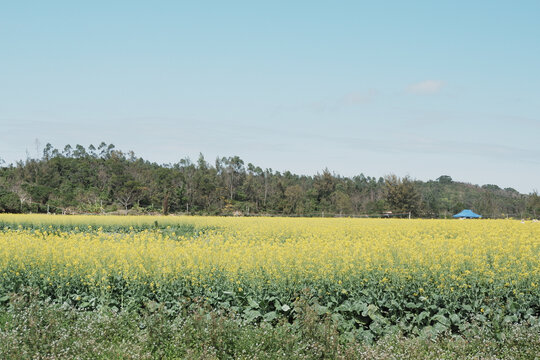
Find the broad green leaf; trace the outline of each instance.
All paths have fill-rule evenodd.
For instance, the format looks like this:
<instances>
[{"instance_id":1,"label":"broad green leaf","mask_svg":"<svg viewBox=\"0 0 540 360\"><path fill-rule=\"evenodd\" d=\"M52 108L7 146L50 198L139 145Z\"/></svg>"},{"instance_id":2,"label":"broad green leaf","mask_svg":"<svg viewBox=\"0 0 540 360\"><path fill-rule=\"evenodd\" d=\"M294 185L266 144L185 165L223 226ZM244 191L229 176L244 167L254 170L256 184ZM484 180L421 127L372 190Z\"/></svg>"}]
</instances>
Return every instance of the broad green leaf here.
<instances>
[{"instance_id":1,"label":"broad green leaf","mask_svg":"<svg viewBox=\"0 0 540 360\"><path fill-rule=\"evenodd\" d=\"M259 311L255 310L247 310L244 312L246 320L249 322L251 322L261 317L262 315Z\"/></svg>"},{"instance_id":2,"label":"broad green leaf","mask_svg":"<svg viewBox=\"0 0 540 360\"><path fill-rule=\"evenodd\" d=\"M411 309L415 309L419 307L420 306L412 302L407 302L405 305L406 308Z\"/></svg>"},{"instance_id":3,"label":"broad green leaf","mask_svg":"<svg viewBox=\"0 0 540 360\"><path fill-rule=\"evenodd\" d=\"M264 321L270 322L274 320L278 317L278 315L275 311L272 311L267 313L263 316Z\"/></svg>"},{"instance_id":4,"label":"broad green leaf","mask_svg":"<svg viewBox=\"0 0 540 360\"><path fill-rule=\"evenodd\" d=\"M439 322L438 322L434 324L433 327L437 332L445 332L443 331L447 330L447 326Z\"/></svg>"},{"instance_id":5,"label":"broad green leaf","mask_svg":"<svg viewBox=\"0 0 540 360\"><path fill-rule=\"evenodd\" d=\"M251 298L248 298L248 302L249 306L253 309L257 309L259 308L259 304Z\"/></svg>"},{"instance_id":6,"label":"broad green leaf","mask_svg":"<svg viewBox=\"0 0 540 360\"><path fill-rule=\"evenodd\" d=\"M451 314L449 317L449 318L452 323L452 324L456 325L460 324L461 320L459 316L460 315L455 314Z\"/></svg>"},{"instance_id":7,"label":"broad green leaf","mask_svg":"<svg viewBox=\"0 0 540 360\"><path fill-rule=\"evenodd\" d=\"M444 316L439 314L432 317L432 320L437 322L438 323L439 323L446 327L450 326L450 322L449 319Z\"/></svg>"},{"instance_id":8,"label":"broad green leaf","mask_svg":"<svg viewBox=\"0 0 540 360\"><path fill-rule=\"evenodd\" d=\"M428 313L430 312L424 311L420 313L416 319L418 323L421 323L424 319L428 318L430 314Z\"/></svg>"}]
</instances>

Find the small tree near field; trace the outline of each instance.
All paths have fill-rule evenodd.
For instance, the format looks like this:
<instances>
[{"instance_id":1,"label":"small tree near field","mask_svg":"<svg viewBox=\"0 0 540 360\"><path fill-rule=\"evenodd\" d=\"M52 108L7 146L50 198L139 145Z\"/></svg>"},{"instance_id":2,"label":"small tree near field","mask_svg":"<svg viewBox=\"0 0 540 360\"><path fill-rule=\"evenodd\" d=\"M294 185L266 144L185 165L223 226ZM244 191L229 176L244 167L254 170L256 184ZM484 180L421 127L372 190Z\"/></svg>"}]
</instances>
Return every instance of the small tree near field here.
<instances>
[{"instance_id":1,"label":"small tree near field","mask_svg":"<svg viewBox=\"0 0 540 360\"><path fill-rule=\"evenodd\" d=\"M415 183L407 176L402 179L393 174L386 176L384 190L386 200L392 211L404 213L410 212L412 216L417 216L420 208L420 195L416 188Z\"/></svg>"},{"instance_id":2,"label":"small tree near field","mask_svg":"<svg viewBox=\"0 0 540 360\"><path fill-rule=\"evenodd\" d=\"M540 214L540 196L539 196L537 191L535 190L530 194L528 202L527 207L529 211L533 216L535 218L537 218Z\"/></svg>"}]
</instances>

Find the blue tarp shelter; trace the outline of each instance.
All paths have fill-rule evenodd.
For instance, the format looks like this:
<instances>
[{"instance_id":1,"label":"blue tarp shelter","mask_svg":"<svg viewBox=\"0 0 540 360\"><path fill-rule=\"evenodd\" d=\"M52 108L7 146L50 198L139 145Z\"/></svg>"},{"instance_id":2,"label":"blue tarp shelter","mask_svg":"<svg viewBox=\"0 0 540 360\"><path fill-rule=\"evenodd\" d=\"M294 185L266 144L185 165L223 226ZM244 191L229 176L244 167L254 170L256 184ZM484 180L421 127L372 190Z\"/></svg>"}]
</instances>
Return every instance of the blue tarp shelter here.
<instances>
[{"instance_id":1,"label":"blue tarp shelter","mask_svg":"<svg viewBox=\"0 0 540 360\"><path fill-rule=\"evenodd\" d=\"M454 218L481 218L482 216L473 212L474 211L466 209L457 214L453 215Z\"/></svg>"}]
</instances>

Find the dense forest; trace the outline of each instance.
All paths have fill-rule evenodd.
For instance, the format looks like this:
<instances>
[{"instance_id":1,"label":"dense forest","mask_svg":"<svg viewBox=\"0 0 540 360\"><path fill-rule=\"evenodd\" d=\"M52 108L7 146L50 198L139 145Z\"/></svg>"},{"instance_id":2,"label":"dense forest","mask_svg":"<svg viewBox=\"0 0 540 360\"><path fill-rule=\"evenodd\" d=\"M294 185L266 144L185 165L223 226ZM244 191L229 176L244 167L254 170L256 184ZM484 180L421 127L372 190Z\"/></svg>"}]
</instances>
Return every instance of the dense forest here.
<instances>
[{"instance_id":1,"label":"dense forest","mask_svg":"<svg viewBox=\"0 0 540 360\"><path fill-rule=\"evenodd\" d=\"M325 170L313 176L297 175L288 171L282 172L245 163L239 156L217 158L212 165L201 154L195 162L186 157L173 164L159 164L146 161L133 153L117 150L113 144L102 143L98 146L65 146L63 151L46 144L41 158L28 158L15 164L0 164L0 212L101 213L167 213L234 215L339 216L408 216L433 218L446 217L468 207L486 217L538 217L540 213L540 196L536 193L522 194L511 188L503 189L496 185L475 185L454 181L447 174L426 182L408 178L400 178L392 174L378 178L362 175L344 177Z\"/></svg>"}]
</instances>

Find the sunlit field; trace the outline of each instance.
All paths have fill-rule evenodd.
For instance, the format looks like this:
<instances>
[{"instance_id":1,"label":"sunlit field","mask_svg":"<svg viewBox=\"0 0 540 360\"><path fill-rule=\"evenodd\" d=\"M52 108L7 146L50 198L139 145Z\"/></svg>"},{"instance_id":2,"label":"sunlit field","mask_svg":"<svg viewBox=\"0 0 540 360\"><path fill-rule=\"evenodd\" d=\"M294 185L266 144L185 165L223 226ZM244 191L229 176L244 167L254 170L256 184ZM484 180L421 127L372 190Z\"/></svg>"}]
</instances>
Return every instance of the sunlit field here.
<instances>
[{"instance_id":1,"label":"sunlit field","mask_svg":"<svg viewBox=\"0 0 540 360\"><path fill-rule=\"evenodd\" d=\"M319 316L332 319L341 333L373 339L396 329L408 335L448 331L459 333L467 330L471 322L490 323L496 320L505 323L535 322L540 313L540 223L505 220L465 220L329 219L178 217L129 217L14 215L0 215L0 289L3 301L7 301L8 295L29 288L37 290L42 298L89 310L102 306L132 311L151 304L165 307L173 314L196 304L234 313L246 322L274 324L282 320L293 322L298 315L298 303L308 304Z\"/></svg>"}]
</instances>

